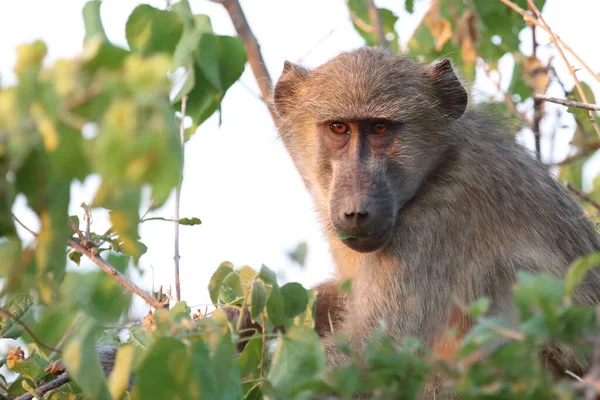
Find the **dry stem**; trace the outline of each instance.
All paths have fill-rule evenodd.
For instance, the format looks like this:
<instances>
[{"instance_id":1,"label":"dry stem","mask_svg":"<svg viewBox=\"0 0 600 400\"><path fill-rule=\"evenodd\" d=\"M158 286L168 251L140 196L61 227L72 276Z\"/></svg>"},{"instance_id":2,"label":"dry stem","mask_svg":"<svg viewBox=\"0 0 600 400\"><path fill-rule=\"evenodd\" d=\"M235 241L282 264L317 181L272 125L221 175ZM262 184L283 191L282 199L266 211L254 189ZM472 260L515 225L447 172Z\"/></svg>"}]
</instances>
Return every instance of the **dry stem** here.
<instances>
[{"instance_id":1,"label":"dry stem","mask_svg":"<svg viewBox=\"0 0 600 400\"><path fill-rule=\"evenodd\" d=\"M174 225L175 229L174 240L174 254L175 280L175 295L177 303L181 301L180 267L179 260L180 262L179 241L179 220L180 202L183 174L176 189L175 198L175 212ZM184 158L185 140L185 133L184 122L186 114L187 95L182 98L180 122L180 142L182 154Z\"/></svg>"},{"instance_id":2,"label":"dry stem","mask_svg":"<svg viewBox=\"0 0 600 400\"><path fill-rule=\"evenodd\" d=\"M539 94L534 97L540 100L554 103L570 107L574 107L589 110L596 111L600 111L600 105L598 105L587 103L568 100Z\"/></svg>"},{"instance_id":3,"label":"dry stem","mask_svg":"<svg viewBox=\"0 0 600 400\"><path fill-rule=\"evenodd\" d=\"M228 13L239 37L244 43L246 49L248 61L255 77L260 90L262 99L266 103L270 113L274 121L278 121L278 116L273 107L272 92L272 81L267 69L261 53L259 44L251 29L240 5L238 0L212 0L215 2L222 4Z\"/></svg>"},{"instance_id":4,"label":"dry stem","mask_svg":"<svg viewBox=\"0 0 600 400\"><path fill-rule=\"evenodd\" d=\"M388 47L388 43L385 34L382 20L379 11L375 5L374 0L367 0L367 3L369 12L369 16L371 20L371 24L374 28L377 34L379 45L387 49Z\"/></svg>"},{"instance_id":5,"label":"dry stem","mask_svg":"<svg viewBox=\"0 0 600 400\"><path fill-rule=\"evenodd\" d=\"M70 378L67 373L63 373L57 378L43 385L36 389L35 388L35 393L39 395L38 398L43 398L44 394L61 386L69 382ZM29 400L33 399L33 395L27 393L13 399L14 400Z\"/></svg>"},{"instance_id":6,"label":"dry stem","mask_svg":"<svg viewBox=\"0 0 600 400\"><path fill-rule=\"evenodd\" d=\"M542 23L546 28L546 32L550 35L551 40L565 63L573 79L580 96L584 103L588 103L587 98L576 75L575 71L573 67L566 57L563 51L558 42L556 37L544 19L539 10L535 5L532 0L528 0L528 4ZM595 117L590 110L590 116L591 122L595 130L599 137L600 135L600 127L596 122Z\"/></svg>"}]
</instances>

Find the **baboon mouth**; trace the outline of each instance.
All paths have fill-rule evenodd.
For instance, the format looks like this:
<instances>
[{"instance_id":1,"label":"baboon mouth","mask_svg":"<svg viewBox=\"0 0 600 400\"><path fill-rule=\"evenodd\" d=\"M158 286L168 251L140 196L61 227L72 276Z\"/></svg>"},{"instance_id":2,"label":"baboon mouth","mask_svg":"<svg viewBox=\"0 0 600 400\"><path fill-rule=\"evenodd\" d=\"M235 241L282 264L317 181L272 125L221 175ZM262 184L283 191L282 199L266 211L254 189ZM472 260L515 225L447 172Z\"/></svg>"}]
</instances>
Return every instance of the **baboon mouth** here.
<instances>
[{"instance_id":1,"label":"baboon mouth","mask_svg":"<svg viewBox=\"0 0 600 400\"><path fill-rule=\"evenodd\" d=\"M377 250L383 246L387 240L388 235L386 234L389 232L380 233L373 235L365 235L355 234L338 231L337 235L344 245L358 252L371 252Z\"/></svg>"}]
</instances>

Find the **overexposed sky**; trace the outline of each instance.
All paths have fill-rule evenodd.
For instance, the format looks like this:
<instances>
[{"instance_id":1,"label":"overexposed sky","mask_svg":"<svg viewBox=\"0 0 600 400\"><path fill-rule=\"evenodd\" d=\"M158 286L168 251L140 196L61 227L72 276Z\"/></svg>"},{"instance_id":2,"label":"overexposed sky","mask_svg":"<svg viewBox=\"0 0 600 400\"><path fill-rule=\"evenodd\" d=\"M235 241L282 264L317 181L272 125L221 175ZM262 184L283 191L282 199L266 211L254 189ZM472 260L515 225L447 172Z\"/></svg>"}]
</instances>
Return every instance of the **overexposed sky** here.
<instances>
[{"instance_id":1,"label":"overexposed sky","mask_svg":"<svg viewBox=\"0 0 600 400\"><path fill-rule=\"evenodd\" d=\"M311 285L332 276L333 268L326 243L322 237L311 202L287 154L278 139L267 109L251 92L259 93L248 65L242 79L244 84L237 83L228 91L223 104L223 122L220 128L214 116L202 125L186 147L186 162L180 216L199 217L204 224L193 227L180 227L182 298L193 306L209 302L207 287L211 274L222 261L228 260L239 266L248 265L257 269L263 263L275 270L284 272L285 279ZM362 45L362 41L351 25L345 0L246 0L241 3L251 26L260 43L267 66L276 81L284 60L301 61L309 68L318 65L342 51ZM49 62L81 52L84 30L81 12L85 0L0 0L0 74L3 85L14 82L12 68L15 62L15 48L19 43L42 39L49 47ZM544 12L547 23L593 68L600 71L600 55L598 51L600 0L548 0ZM135 282L147 289L173 284L173 227L170 222L145 222L141 227L142 240L150 250L140 261L146 273ZM105 30L114 43L125 46L125 23L130 12L141 2L129 0L103 0L102 13ZM375 1L378 6L390 8L401 16L397 26L401 40L407 39L430 1L416 0L416 13L412 17L403 11L403 0ZM224 9L219 5L206 0L190 0L194 12L209 14L216 33L235 35L234 30ZM72 190L72 213L82 214L77 204L91 201L98 181L89 177L83 185L75 185ZM306 269L301 270L287 259L286 252L302 241L308 241L309 251ZM35 230L39 223L20 198L13 211ZM560 145L556 152L558 160L565 155L571 129L559 130ZM97 211L94 215L94 231L102 231L109 225L105 214ZM172 218L174 206L172 197L165 207L154 215ZM484 80L477 80L480 91L493 90L493 86ZM560 76L571 85L566 68L558 62ZM164 7L166 1L147 1L151 6ZM538 29L538 40L543 46L548 42ZM539 52L546 57L554 52L542 47ZM510 76L508 71L503 76L503 83L508 84ZM509 58L501 63L504 68L512 66ZM530 35L524 36L524 50L530 51L526 43ZM315 48L314 46L334 29L333 33ZM583 71L579 76L591 83ZM599 87L594 85L596 96L600 96ZM547 124L542 127L548 132L552 129ZM549 94L562 95L557 90ZM22 238L28 235L21 229Z\"/></svg>"}]
</instances>

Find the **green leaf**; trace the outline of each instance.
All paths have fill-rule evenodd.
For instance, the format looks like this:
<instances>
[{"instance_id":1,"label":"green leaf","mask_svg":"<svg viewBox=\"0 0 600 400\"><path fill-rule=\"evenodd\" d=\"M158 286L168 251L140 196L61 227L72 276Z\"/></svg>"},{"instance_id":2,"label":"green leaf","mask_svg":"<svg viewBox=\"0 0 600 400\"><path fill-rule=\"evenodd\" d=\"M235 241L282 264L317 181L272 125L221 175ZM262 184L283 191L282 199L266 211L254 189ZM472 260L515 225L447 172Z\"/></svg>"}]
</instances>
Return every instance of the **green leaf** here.
<instances>
[{"instance_id":1,"label":"green leaf","mask_svg":"<svg viewBox=\"0 0 600 400\"><path fill-rule=\"evenodd\" d=\"M405 7L406 11L412 14L414 11L414 0L406 0L405 3Z\"/></svg>"},{"instance_id":2,"label":"green leaf","mask_svg":"<svg viewBox=\"0 0 600 400\"><path fill-rule=\"evenodd\" d=\"M164 52L172 54L179 41L183 31L183 23L176 13L157 9L149 5L143 4L136 7L130 15L126 25L126 35L127 41L132 51L140 53L144 55L157 52Z\"/></svg>"},{"instance_id":3,"label":"green leaf","mask_svg":"<svg viewBox=\"0 0 600 400\"><path fill-rule=\"evenodd\" d=\"M268 376L270 382L280 395L284 397L297 395L305 389L306 385L317 379L320 374L325 370L325 358L321 340L314 330L306 327L294 326L282 337L279 340L274 353L271 369Z\"/></svg>"},{"instance_id":4,"label":"green leaf","mask_svg":"<svg viewBox=\"0 0 600 400\"><path fill-rule=\"evenodd\" d=\"M222 283L226 276L228 276L233 270L233 265L229 262L223 262L217 269L213 274L209 283L208 288L211 300L215 305L218 304L218 301Z\"/></svg>"},{"instance_id":5,"label":"green leaf","mask_svg":"<svg viewBox=\"0 0 600 400\"><path fill-rule=\"evenodd\" d=\"M190 226L197 225L201 224L201 220L198 218L195 217L191 218L180 218L178 221L180 225L186 225Z\"/></svg>"},{"instance_id":6,"label":"green leaf","mask_svg":"<svg viewBox=\"0 0 600 400\"><path fill-rule=\"evenodd\" d=\"M237 361L240 368L240 375L245 376L248 374L256 374L259 370L260 363L263 357L262 352L262 337L257 337L249 340Z\"/></svg>"},{"instance_id":7,"label":"green leaf","mask_svg":"<svg viewBox=\"0 0 600 400\"><path fill-rule=\"evenodd\" d=\"M264 286L263 282L259 280L255 280L252 285L251 294L250 313L252 320L256 320L260 315L266 305L267 299L267 295Z\"/></svg>"},{"instance_id":8,"label":"green leaf","mask_svg":"<svg viewBox=\"0 0 600 400\"><path fill-rule=\"evenodd\" d=\"M302 242L297 245L295 249L289 252L288 253L288 257L293 261L294 261L303 267L305 264L308 251L308 246L306 242Z\"/></svg>"},{"instance_id":9,"label":"green leaf","mask_svg":"<svg viewBox=\"0 0 600 400\"><path fill-rule=\"evenodd\" d=\"M304 312L306 309L308 302L308 295L306 289L300 284L295 282L291 282L281 287L281 293L284 299L284 309L285 314L288 318L292 318Z\"/></svg>"},{"instance_id":10,"label":"green leaf","mask_svg":"<svg viewBox=\"0 0 600 400\"><path fill-rule=\"evenodd\" d=\"M285 318L284 298L278 286L273 286L268 296L267 301L267 312L269 319L274 326L280 326L284 324Z\"/></svg>"},{"instance_id":11,"label":"green leaf","mask_svg":"<svg viewBox=\"0 0 600 400\"><path fill-rule=\"evenodd\" d=\"M33 300L31 296L26 294L21 294L13 297L6 302L2 308L24 323L28 322L32 305L33 305ZM22 326L16 321L4 314L0 314L0 338L15 339L19 337L23 330Z\"/></svg>"},{"instance_id":12,"label":"green leaf","mask_svg":"<svg viewBox=\"0 0 600 400\"><path fill-rule=\"evenodd\" d=\"M276 273L263 264L259 272L258 277L260 279L266 284L270 285L277 286L277 278Z\"/></svg>"},{"instance_id":13,"label":"green leaf","mask_svg":"<svg viewBox=\"0 0 600 400\"><path fill-rule=\"evenodd\" d=\"M230 304L237 300L244 297L244 292L241 286L240 278L239 273L235 272L230 272L223 280L221 286L221 298L225 303Z\"/></svg>"},{"instance_id":14,"label":"green leaf","mask_svg":"<svg viewBox=\"0 0 600 400\"><path fill-rule=\"evenodd\" d=\"M588 272L594 268L598 267L600 264L600 252L596 252L580 258L573 262L565 277L565 297L570 298L573 292L582 281Z\"/></svg>"},{"instance_id":15,"label":"green leaf","mask_svg":"<svg viewBox=\"0 0 600 400\"><path fill-rule=\"evenodd\" d=\"M383 27L383 30L388 42L390 50L395 53L399 52L398 35L394 27L398 19L398 18L391 10L383 8L378 8L378 10ZM350 10L356 18L361 20L365 25L373 26L366 0L348 0L347 3ZM375 29L367 31L362 28L363 24L357 24L353 18L353 26L369 46L376 46L380 44L378 36ZM391 39L387 38L391 35Z\"/></svg>"},{"instance_id":16,"label":"green leaf","mask_svg":"<svg viewBox=\"0 0 600 400\"><path fill-rule=\"evenodd\" d=\"M63 359L71 377L82 389L84 393L92 398L100 400L110 400L111 398L105 378L100 363L96 347L95 333L99 330L98 325L89 318L84 317L79 324L77 333L71 337L63 352Z\"/></svg>"},{"instance_id":17,"label":"green leaf","mask_svg":"<svg viewBox=\"0 0 600 400\"><path fill-rule=\"evenodd\" d=\"M85 41L94 37L99 37L103 39L103 40L107 40L107 37L103 27L100 14L101 0L91 0L86 3L83 9L83 18L85 26Z\"/></svg>"},{"instance_id":18,"label":"green leaf","mask_svg":"<svg viewBox=\"0 0 600 400\"><path fill-rule=\"evenodd\" d=\"M95 317L99 322L106 323L116 321L129 307L131 298L131 294L122 288L115 279L101 271L96 272L78 273L69 273L66 278L61 288L61 291L64 299L68 299L68 304L74 309L82 309L89 315Z\"/></svg>"},{"instance_id":19,"label":"green leaf","mask_svg":"<svg viewBox=\"0 0 600 400\"><path fill-rule=\"evenodd\" d=\"M79 266L81 261L82 253L76 251L72 251L68 253L68 258L73 261L73 262Z\"/></svg>"},{"instance_id":20,"label":"green leaf","mask_svg":"<svg viewBox=\"0 0 600 400\"><path fill-rule=\"evenodd\" d=\"M475 319L480 317L484 315L489 309L491 302L490 298L486 297L482 297L471 304L468 311L468 316Z\"/></svg>"},{"instance_id":21,"label":"green leaf","mask_svg":"<svg viewBox=\"0 0 600 400\"><path fill-rule=\"evenodd\" d=\"M132 390L131 398L135 400L150 399L199 399L199 389L191 361L192 353L184 344L174 338L162 337L157 339L146 353L146 358L137 372L134 386Z\"/></svg>"},{"instance_id":22,"label":"green leaf","mask_svg":"<svg viewBox=\"0 0 600 400\"><path fill-rule=\"evenodd\" d=\"M143 350L147 350L152 344L154 340L152 333L145 328L139 325L133 325L129 330L129 336L128 343L133 345L133 346Z\"/></svg>"}]
</instances>

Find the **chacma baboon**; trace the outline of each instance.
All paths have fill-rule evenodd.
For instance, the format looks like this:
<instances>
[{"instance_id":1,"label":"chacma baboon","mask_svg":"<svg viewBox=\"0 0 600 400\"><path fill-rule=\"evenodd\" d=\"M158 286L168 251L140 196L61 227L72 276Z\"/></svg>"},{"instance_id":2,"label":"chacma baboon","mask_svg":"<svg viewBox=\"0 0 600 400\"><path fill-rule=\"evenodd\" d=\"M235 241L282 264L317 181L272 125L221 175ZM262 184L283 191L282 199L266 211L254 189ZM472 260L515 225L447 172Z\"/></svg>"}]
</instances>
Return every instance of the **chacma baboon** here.
<instances>
[{"instance_id":1,"label":"chacma baboon","mask_svg":"<svg viewBox=\"0 0 600 400\"><path fill-rule=\"evenodd\" d=\"M358 351L381 320L393 338L420 336L441 358L452 358L457 344L443 334L452 326L458 327L457 341L470 325L457 307L486 295L492 300L490 314L503 316L514 324L518 316L510 298L517 271L547 272L561 278L573 259L600 249L600 241L590 221L586 219L580 206L552 177L545 166L507 135L510 128L501 118L467 106L468 95L447 58L426 66L376 48L362 48L341 54L311 71L287 61L274 91L274 103L280 118L277 125L283 142L309 190L331 248L338 279L353 278L352 291L345 302L345 311L335 313L335 331L344 334ZM592 271L574 295L574 302L587 306L600 301L600 273ZM582 369L570 350L548 349L548 362L561 371ZM336 349L330 335L324 336L328 361L334 365L347 361ZM337 287L333 281L328 291ZM429 394L438 388L428 387Z\"/></svg>"},{"instance_id":2,"label":"chacma baboon","mask_svg":"<svg viewBox=\"0 0 600 400\"><path fill-rule=\"evenodd\" d=\"M552 177L545 166L507 135L512 128L499 116L487 114L467 105L468 95L447 59L426 66L383 50L365 47L341 54L312 71L287 62L273 92L278 128L283 142L309 190L331 248L337 274L336 279L318 287L316 330L323 336L329 364L342 364L348 360L335 347L330 327L348 338L351 346L360 351L371 332L383 321L391 336L399 341L406 336L419 336L442 359L452 359L458 342L471 325L456 304L468 304L485 295L492 300L490 315L501 315L514 324L518 316L512 303L511 290L517 271L547 272L561 278L572 260L600 249L600 240L578 204ZM592 305L600 301L600 272L593 269L572 297L577 304ZM547 363L555 370L581 372L581 366L569 348L547 348ZM344 296L337 292L338 283L352 277L352 292ZM425 398L441 392L434 381L425 390ZM444 335L452 326L459 330L455 338Z\"/></svg>"}]
</instances>

